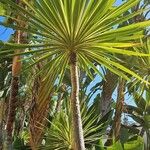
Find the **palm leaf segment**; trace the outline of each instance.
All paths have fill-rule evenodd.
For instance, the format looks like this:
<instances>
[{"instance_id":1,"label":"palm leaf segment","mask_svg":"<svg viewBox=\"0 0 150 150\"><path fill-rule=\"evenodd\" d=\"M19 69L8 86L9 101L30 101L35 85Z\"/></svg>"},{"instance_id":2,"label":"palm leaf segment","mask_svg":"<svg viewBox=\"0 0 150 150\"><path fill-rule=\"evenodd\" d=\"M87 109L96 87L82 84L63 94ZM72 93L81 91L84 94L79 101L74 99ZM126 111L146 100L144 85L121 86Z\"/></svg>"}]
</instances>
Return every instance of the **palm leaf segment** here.
<instances>
[{"instance_id":1,"label":"palm leaf segment","mask_svg":"<svg viewBox=\"0 0 150 150\"><path fill-rule=\"evenodd\" d=\"M140 57L136 59L133 59L132 65L134 68L134 70L138 73L136 74L140 74L140 75L145 81L149 82L150 80L150 66L149 68L150 64L150 58L148 57ZM145 89L147 90L149 89L149 85L147 85L143 83L142 83L138 80L133 77L131 80L133 82L129 82L128 84L128 88L130 93L138 92L139 95L142 95L144 93ZM135 48L136 51L143 52L146 54L150 54L150 39L149 37L147 38L142 41L141 40L143 47L141 47ZM139 97L138 95L137 97ZM133 65L134 64L136 65Z\"/></svg>"},{"instance_id":2,"label":"palm leaf segment","mask_svg":"<svg viewBox=\"0 0 150 150\"><path fill-rule=\"evenodd\" d=\"M141 80L144 80L130 70L118 63L118 59L115 57L115 53L121 54L141 56L149 56L149 55L131 51L130 47L137 46L138 44L134 42L143 36L140 31L147 26L150 25L150 21L147 21L126 26L125 27L117 28L118 24L119 24L137 15L137 12L126 16L122 16L122 12L123 13L139 2L139 0L130 0L122 5L117 7L113 7L115 0L45 0L41 1L37 0L33 3L30 3L26 0L21 1L28 6L28 11L10 0L0 0L8 7L12 7L17 15L20 15L20 20L15 21L26 21L28 25L27 29L16 25L10 25L2 23L0 24L11 27L15 29L19 29L32 34L32 44L21 44L1 43L2 47L0 53L2 57L8 50L12 51L15 49L29 49L21 53L24 54L29 55L28 59L31 58L36 57L36 61L34 64L44 60L48 60L47 62L41 71L47 70L47 74L45 78L46 79L50 77L54 82L59 76L61 81L63 77L65 70L69 63L71 53L76 53L79 63L79 67L83 69L91 76L89 69L92 67L98 74L99 72L93 63L94 62L103 65L109 69L113 72L127 79L128 79L126 73L131 75Z\"/></svg>"}]
</instances>

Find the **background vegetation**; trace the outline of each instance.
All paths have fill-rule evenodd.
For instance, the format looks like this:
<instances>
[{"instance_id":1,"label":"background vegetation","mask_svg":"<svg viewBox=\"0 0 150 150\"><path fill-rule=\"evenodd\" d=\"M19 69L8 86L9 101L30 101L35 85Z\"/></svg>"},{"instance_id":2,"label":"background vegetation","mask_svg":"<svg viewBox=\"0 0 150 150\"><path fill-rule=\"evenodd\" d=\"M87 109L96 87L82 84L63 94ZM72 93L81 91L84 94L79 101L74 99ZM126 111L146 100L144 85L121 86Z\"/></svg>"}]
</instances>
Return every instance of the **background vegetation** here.
<instances>
[{"instance_id":1,"label":"background vegetation","mask_svg":"<svg viewBox=\"0 0 150 150\"><path fill-rule=\"evenodd\" d=\"M0 150L25 150L29 149L36 150L105 150L150 150L150 80L149 76L150 70L150 47L149 28L150 24L149 15L150 0L131 0L123 1L121 5L115 5L115 0L45 0L41 1L35 0L0 0L0 16L5 17L5 20L0 22L0 25L13 29L14 33L7 42L0 41Z\"/></svg>"}]
</instances>

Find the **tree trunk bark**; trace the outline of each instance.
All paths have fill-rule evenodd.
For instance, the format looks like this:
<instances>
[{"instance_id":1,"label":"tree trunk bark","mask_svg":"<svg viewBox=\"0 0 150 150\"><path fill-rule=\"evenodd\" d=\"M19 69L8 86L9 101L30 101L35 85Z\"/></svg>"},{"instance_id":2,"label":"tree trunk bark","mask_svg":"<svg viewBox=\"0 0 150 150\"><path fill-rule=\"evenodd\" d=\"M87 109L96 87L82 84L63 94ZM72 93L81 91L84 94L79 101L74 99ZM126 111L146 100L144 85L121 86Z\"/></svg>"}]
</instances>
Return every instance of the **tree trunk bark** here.
<instances>
[{"instance_id":1,"label":"tree trunk bark","mask_svg":"<svg viewBox=\"0 0 150 150\"><path fill-rule=\"evenodd\" d=\"M18 87L19 80L18 77L16 77L12 76L11 87L10 95L8 112L6 125L7 139L7 143L8 149L12 150L10 149L12 149L12 136L13 126L15 118L16 112L17 103Z\"/></svg>"},{"instance_id":2,"label":"tree trunk bark","mask_svg":"<svg viewBox=\"0 0 150 150\"><path fill-rule=\"evenodd\" d=\"M0 150L4 149L3 148L3 124L4 110L4 104L5 106L4 102L5 104L4 99L3 97L0 101Z\"/></svg>"},{"instance_id":3,"label":"tree trunk bark","mask_svg":"<svg viewBox=\"0 0 150 150\"><path fill-rule=\"evenodd\" d=\"M18 97L19 81L20 74L21 72L22 64L20 60L21 60L21 56L19 55L20 56L15 56L13 57L12 70L12 75L11 86L9 102L7 118L6 125L6 142L7 140L6 146L11 150L12 148L12 134L14 126L13 124L14 124L16 114L16 110L18 101ZM19 30L17 30L15 34L14 41L14 42L18 44L23 43L23 44L27 42L26 38L26 34L25 34ZM23 27L26 26L26 22L17 22L13 21L17 24L18 24ZM15 0L16 4L21 5L22 5L20 0ZM20 53L20 51L19 49L14 52L16 54ZM18 18L20 17L16 16L17 19L20 19Z\"/></svg>"},{"instance_id":4,"label":"tree trunk bark","mask_svg":"<svg viewBox=\"0 0 150 150\"><path fill-rule=\"evenodd\" d=\"M102 94L100 102L100 112L102 116L104 116L110 111L112 100L112 95L116 86L117 82L117 77L118 79L117 75L116 75L112 73L108 70L107 71L105 77L105 79L107 80L103 81L103 85Z\"/></svg>"},{"instance_id":5,"label":"tree trunk bark","mask_svg":"<svg viewBox=\"0 0 150 150\"><path fill-rule=\"evenodd\" d=\"M115 141L118 141L120 138L121 121L121 115L123 111L124 107L124 93L125 89L124 82L126 82L122 79L121 79L118 86L118 95L117 99L116 110L114 120L113 131L115 139Z\"/></svg>"},{"instance_id":6,"label":"tree trunk bark","mask_svg":"<svg viewBox=\"0 0 150 150\"><path fill-rule=\"evenodd\" d=\"M78 72L77 61L77 57L75 53L72 53L70 59L70 64L71 80L72 89L71 96L71 114L72 118L73 134L72 132L74 141L73 144L74 144L73 147L74 150L85 150L84 138L82 126L82 123L80 110L79 93L79 79Z\"/></svg>"},{"instance_id":7,"label":"tree trunk bark","mask_svg":"<svg viewBox=\"0 0 150 150\"><path fill-rule=\"evenodd\" d=\"M10 96L9 100L8 111L6 125L7 141L7 145L9 149L12 149L12 136L13 126L15 118L17 105L18 97L19 80L19 78L21 70L21 63L20 61L21 57L19 56L14 56L13 60L12 69L12 76L11 85ZM20 31L16 31L15 40L15 42L19 44L21 40L21 33ZM19 53L19 50L18 50L14 53Z\"/></svg>"},{"instance_id":8,"label":"tree trunk bark","mask_svg":"<svg viewBox=\"0 0 150 150\"><path fill-rule=\"evenodd\" d=\"M117 97L116 108L114 119L111 131L110 132L109 137L106 143L105 142L105 146L109 146L113 144L113 136L117 142L120 138L121 121L121 117L124 107L124 95L125 87L125 83L124 79L120 79L119 81L117 93Z\"/></svg>"},{"instance_id":9,"label":"tree trunk bark","mask_svg":"<svg viewBox=\"0 0 150 150\"><path fill-rule=\"evenodd\" d=\"M56 106L55 113L56 115L59 111L60 112L63 99L62 100L64 93L60 93L60 94L58 98Z\"/></svg>"}]
</instances>

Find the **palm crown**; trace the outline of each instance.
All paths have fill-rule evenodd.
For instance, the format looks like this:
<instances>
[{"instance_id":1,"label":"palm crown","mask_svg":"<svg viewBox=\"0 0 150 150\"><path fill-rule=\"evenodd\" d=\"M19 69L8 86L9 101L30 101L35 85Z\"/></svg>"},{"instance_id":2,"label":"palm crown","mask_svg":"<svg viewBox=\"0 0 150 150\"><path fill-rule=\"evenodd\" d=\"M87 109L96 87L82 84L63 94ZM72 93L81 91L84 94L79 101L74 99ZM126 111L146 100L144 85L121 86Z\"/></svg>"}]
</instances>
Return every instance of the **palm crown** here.
<instances>
[{"instance_id":1,"label":"palm crown","mask_svg":"<svg viewBox=\"0 0 150 150\"><path fill-rule=\"evenodd\" d=\"M70 59L71 53L76 53L79 65L82 69L84 69L90 76L89 67L92 67L95 71L99 73L99 72L93 64L93 61L103 65L109 69L117 74L127 78L127 76L122 72L126 72L142 80L142 79L135 74L130 70L117 63L118 60L113 53L126 54L126 55L147 56L146 54L143 54L132 51L127 47L131 47L140 45L134 41L144 36L140 33L141 29L150 24L150 21L146 21L141 23L134 24L116 29L117 25L131 18L141 12L141 11L128 15L124 17L122 14L137 3L140 1L138 0L131 0L118 7L112 6L116 0L105 0L107 1L100 0L96 1L92 0L63 0L51 0L35 1L34 3L30 3L26 0L22 2L28 6L30 10L30 12L21 7L14 3L10 0L6 1L2 0L2 2L14 8L14 13L17 14L20 12L20 19L14 19L19 22L22 21L27 21L28 25L24 28L18 25L10 25L14 28L23 30L32 33L32 41L39 44L13 45L13 49L18 48L22 49L27 48L34 48L34 51L24 53L39 53L36 62L44 60L48 58L53 58L48 61L43 70L48 67L49 68L57 67L56 72L62 77ZM10 48L11 44L6 43L5 50ZM51 68L48 72L47 76L49 76L51 72ZM2 52L4 55L5 51Z\"/></svg>"}]
</instances>

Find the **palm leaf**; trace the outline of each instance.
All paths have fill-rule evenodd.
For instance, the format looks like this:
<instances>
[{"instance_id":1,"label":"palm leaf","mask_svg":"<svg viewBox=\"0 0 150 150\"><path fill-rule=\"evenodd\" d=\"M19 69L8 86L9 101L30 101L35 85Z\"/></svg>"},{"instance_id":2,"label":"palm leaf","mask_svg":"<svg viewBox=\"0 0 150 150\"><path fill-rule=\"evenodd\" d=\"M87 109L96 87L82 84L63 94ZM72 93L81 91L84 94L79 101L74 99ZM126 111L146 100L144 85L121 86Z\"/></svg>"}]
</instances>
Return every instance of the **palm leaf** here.
<instances>
[{"instance_id":1,"label":"palm leaf","mask_svg":"<svg viewBox=\"0 0 150 150\"><path fill-rule=\"evenodd\" d=\"M32 3L26 0L21 1L29 8L27 10L10 0L1 0L1 2L5 7L9 7L13 8L15 15L16 13L19 17L18 21L28 21L28 27L22 27L16 24L11 25L3 23L1 23L2 25L9 26L15 29L30 33L34 42L39 44L24 44L4 43L0 42L0 53L2 57L10 50L21 49L26 49L27 52L20 53L31 59L33 58L38 59L31 66L42 61L47 60L47 65L42 69L41 73L47 74L44 80L48 80L52 79L55 81L53 83L59 79L61 83L63 77L66 69L69 64L70 56L72 52L76 53L78 60L79 66L86 71L91 78L93 77L88 70L89 66L95 70L98 74L99 71L92 64L95 62L104 66L116 74L126 79L129 79L128 74L136 78L144 83L149 83L146 81L133 71L123 66L121 61L116 58L118 57L114 54L122 54L130 56L149 56L149 54L144 54L136 51L131 47L136 47L140 44L140 39L143 35L142 31L146 27L150 25L150 21L146 21L122 27L117 28L117 26L127 20L141 12L142 10L136 13L134 13L125 17L122 14L131 8L139 2L139 0L132 0L128 1L121 5L117 7L113 7L115 0L100 0L96 1L92 0L88 1L89 0L47 0L39 1L37 0ZM45 86L48 90L47 94L52 90L53 85L50 80ZM44 94L40 96L44 98ZM8 16L5 17L10 18Z\"/></svg>"}]
</instances>

